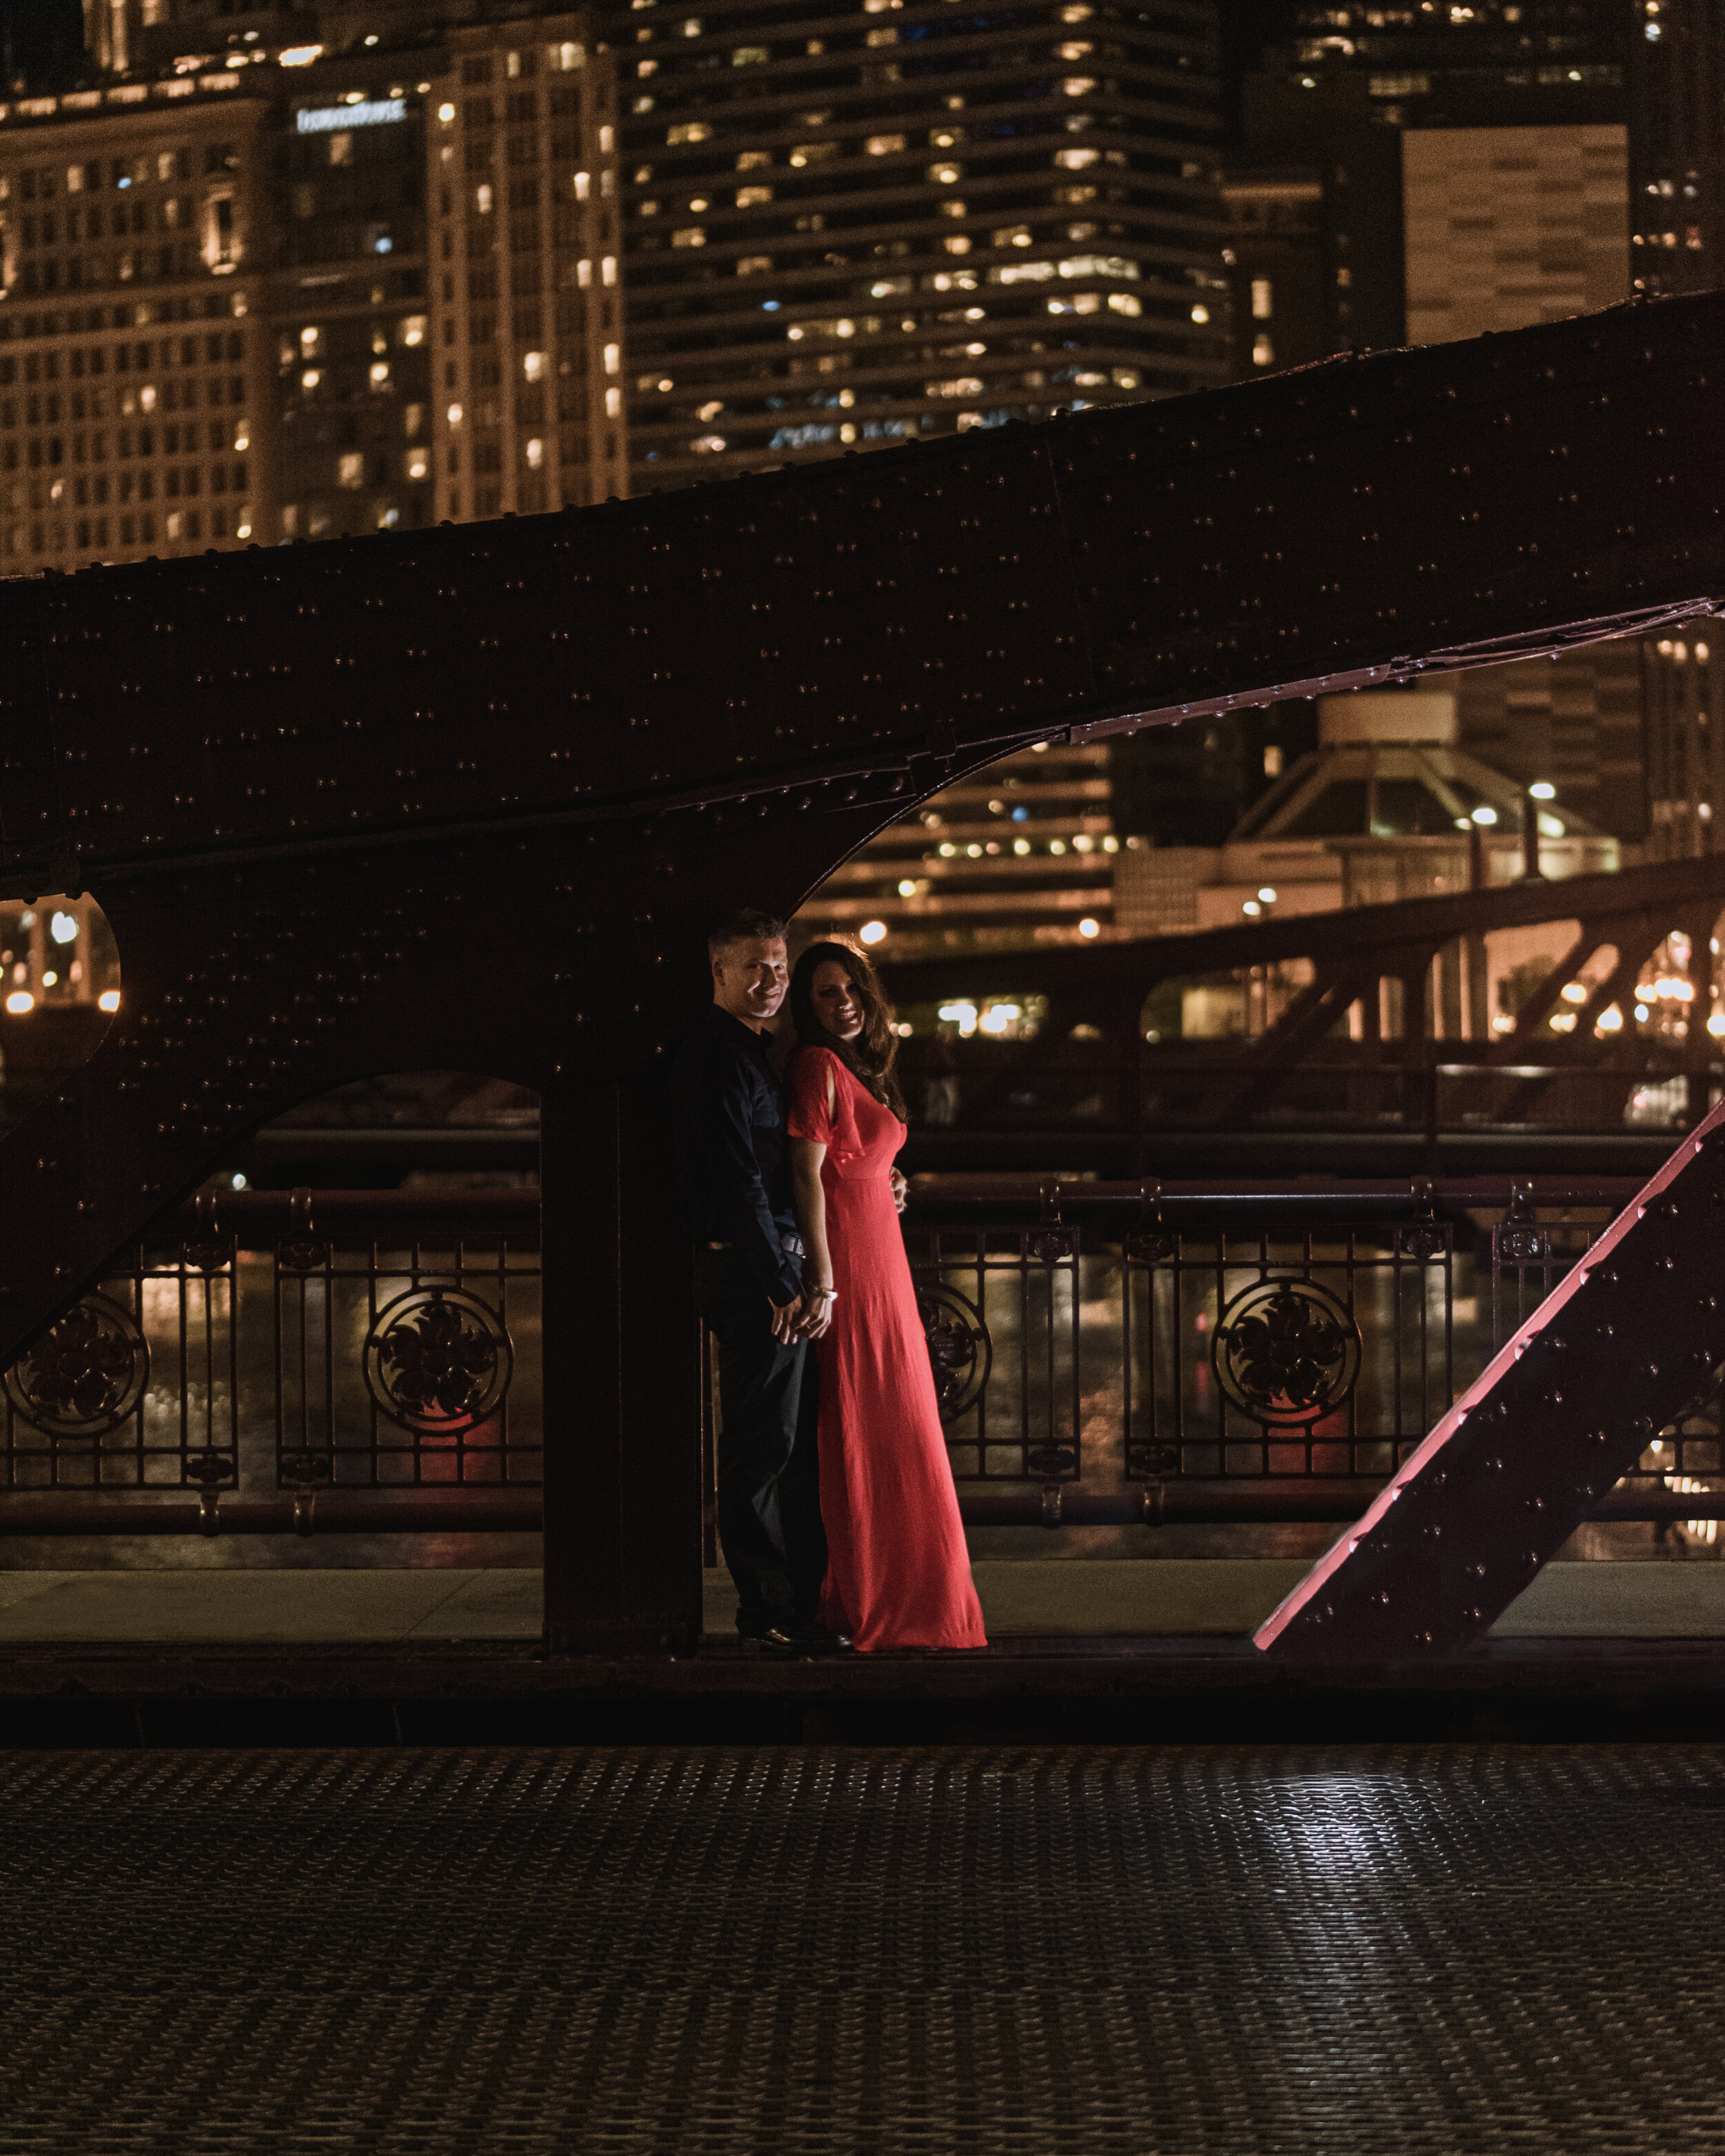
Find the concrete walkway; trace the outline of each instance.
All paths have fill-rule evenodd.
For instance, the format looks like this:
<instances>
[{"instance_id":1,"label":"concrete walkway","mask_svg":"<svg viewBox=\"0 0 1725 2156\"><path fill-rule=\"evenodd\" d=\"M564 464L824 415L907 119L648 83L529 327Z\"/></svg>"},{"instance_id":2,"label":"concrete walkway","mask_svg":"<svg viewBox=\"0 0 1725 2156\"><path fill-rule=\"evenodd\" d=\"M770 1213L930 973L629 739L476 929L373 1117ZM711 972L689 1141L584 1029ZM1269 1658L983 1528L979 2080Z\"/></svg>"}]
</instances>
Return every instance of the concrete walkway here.
<instances>
[{"instance_id":1,"label":"concrete walkway","mask_svg":"<svg viewBox=\"0 0 1725 2156\"><path fill-rule=\"evenodd\" d=\"M541 1629L540 1574L533 1570L199 1570L0 1573L0 1645L51 1643L320 1644L534 1640ZM991 1637L1237 1637L1251 1630L1306 1572L1304 1560L1170 1559L1144 1561L978 1561L973 1572ZM1593 1561L1548 1565L1493 1630L1497 1637L1638 1639L1725 1637L1725 1563ZM727 1576L706 1574L704 1620L710 1634L734 1630L735 1599Z\"/></svg>"}]
</instances>

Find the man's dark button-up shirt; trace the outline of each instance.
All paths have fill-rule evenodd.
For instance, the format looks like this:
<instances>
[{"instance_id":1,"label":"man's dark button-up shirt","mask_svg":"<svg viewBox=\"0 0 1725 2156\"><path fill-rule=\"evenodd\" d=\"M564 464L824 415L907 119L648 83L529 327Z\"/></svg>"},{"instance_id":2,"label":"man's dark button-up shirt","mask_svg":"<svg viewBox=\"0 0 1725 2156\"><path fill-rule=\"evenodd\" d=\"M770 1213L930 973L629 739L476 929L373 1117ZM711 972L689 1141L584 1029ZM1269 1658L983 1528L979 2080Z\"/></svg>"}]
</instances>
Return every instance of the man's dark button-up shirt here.
<instances>
[{"instance_id":1,"label":"man's dark button-up shirt","mask_svg":"<svg viewBox=\"0 0 1725 2156\"><path fill-rule=\"evenodd\" d=\"M768 1039L714 1004L683 1046L680 1058L684 1157L689 1224L698 1243L721 1242L732 1245L772 1301L783 1306L800 1293L799 1268L786 1256L780 1235L796 1232L789 1174L784 1100L781 1086L768 1060Z\"/></svg>"}]
</instances>

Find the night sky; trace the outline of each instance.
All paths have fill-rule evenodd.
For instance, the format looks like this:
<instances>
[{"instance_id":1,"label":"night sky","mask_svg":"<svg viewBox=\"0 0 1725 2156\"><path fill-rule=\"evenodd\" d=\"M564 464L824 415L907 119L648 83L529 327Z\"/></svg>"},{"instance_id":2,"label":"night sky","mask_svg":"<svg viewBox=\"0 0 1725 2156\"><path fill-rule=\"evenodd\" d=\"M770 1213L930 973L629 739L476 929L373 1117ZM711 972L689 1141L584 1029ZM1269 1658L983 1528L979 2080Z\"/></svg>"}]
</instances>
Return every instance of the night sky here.
<instances>
[{"instance_id":1,"label":"night sky","mask_svg":"<svg viewBox=\"0 0 1725 2156\"><path fill-rule=\"evenodd\" d=\"M8 87L20 76L29 80L74 68L83 44L80 0L0 0L0 72Z\"/></svg>"}]
</instances>

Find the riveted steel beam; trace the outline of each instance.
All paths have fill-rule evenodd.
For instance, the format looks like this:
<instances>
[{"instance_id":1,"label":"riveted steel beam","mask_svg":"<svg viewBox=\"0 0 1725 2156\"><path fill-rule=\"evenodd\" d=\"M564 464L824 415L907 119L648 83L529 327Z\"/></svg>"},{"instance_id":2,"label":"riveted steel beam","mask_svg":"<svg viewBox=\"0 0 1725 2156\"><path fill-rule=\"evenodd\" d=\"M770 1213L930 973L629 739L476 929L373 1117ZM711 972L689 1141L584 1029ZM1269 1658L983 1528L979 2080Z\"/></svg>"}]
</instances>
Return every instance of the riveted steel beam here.
<instances>
[{"instance_id":1,"label":"riveted steel beam","mask_svg":"<svg viewBox=\"0 0 1725 2156\"><path fill-rule=\"evenodd\" d=\"M1348 1531L1254 1635L1260 1649L1279 1658L1414 1658L1451 1650L1479 1639L1666 1425L1716 1389L1725 1353L1725 1288L1717 1257L1725 1220L1725 1105L1697 1128L1532 1315Z\"/></svg>"}]
</instances>

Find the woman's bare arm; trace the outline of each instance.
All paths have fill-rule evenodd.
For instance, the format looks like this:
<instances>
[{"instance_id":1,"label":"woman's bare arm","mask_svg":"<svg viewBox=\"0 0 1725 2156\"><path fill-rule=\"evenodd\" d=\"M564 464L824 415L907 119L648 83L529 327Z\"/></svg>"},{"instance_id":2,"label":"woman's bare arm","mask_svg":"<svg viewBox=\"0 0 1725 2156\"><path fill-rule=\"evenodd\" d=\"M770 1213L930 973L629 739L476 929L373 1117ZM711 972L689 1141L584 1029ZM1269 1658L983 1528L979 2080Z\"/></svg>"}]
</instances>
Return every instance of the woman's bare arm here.
<instances>
[{"instance_id":1,"label":"woman's bare arm","mask_svg":"<svg viewBox=\"0 0 1725 2156\"><path fill-rule=\"evenodd\" d=\"M828 1150L824 1144L793 1137L790 1141L790 1166L794 1208L806 1254L804 1270L805 1315L802 1328L806 1337L819 1337L830 1324L833 1306L830 1297L811 1300L809 1291L832 1289L834 1273L828 1237L822 1167Z\"/></svg>"}]
</instances>

